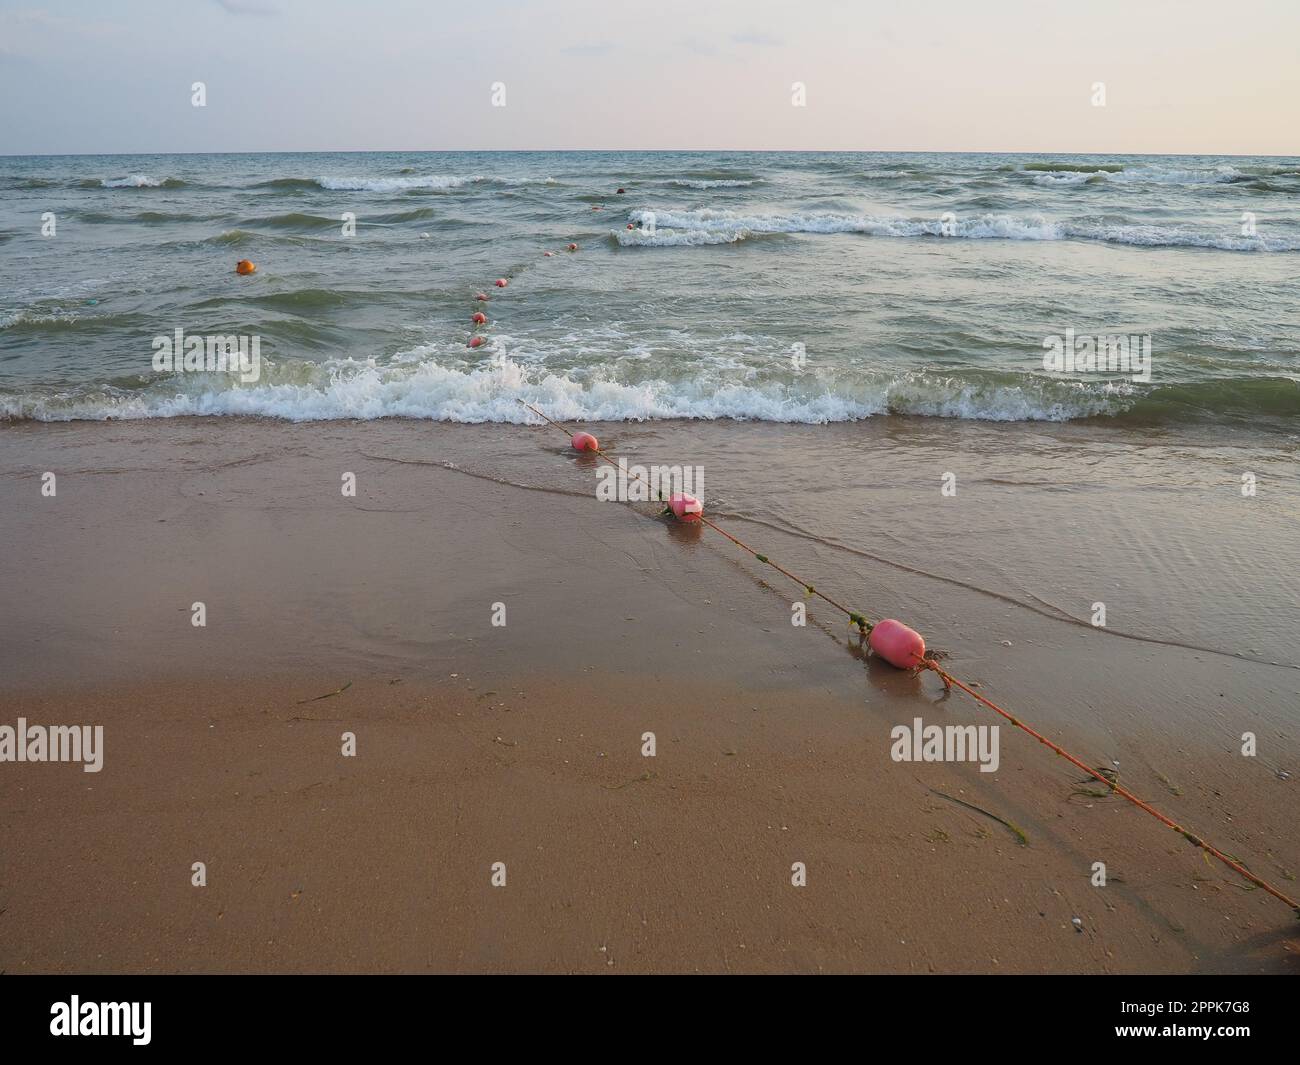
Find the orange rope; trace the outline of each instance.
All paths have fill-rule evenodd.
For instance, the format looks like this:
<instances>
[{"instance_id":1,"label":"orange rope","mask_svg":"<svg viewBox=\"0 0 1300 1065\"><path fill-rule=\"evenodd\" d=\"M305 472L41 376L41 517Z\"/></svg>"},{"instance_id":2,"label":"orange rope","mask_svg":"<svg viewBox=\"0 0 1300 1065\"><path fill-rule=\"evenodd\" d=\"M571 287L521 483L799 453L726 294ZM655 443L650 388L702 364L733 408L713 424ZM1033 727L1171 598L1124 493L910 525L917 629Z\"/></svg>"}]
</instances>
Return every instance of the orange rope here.
<instances>
[{"instance_id":1,"label":"orange rope","mask_svg":"<svg viewBox=\"0 0 1300 1065\"><path fill-rule=\"evenodd\" d=\"M1300 904L1247 869L1240 863L1176 822L1097 770L1091 767L1010 713L947 672L932 659L918 657L917 670L928 669L934 671L943 681L946 689L955 686L1017 727L1137 807L1180 834L1188 841L1224 864L1245 879L1287 905L1300 917ZM699 520L762 562L772 567L845 614L865 634L873 628L873 623L817 590L810 584L786 570L744 542L701 515ZM550 424L572 436L571 430L520 399L520 403ZM597 447L594 454L617 468L617 463Z\"/></svg>"},{"instance_id":2,"label":"orange rope","mask_svg":"<svg viewBox=\"0 0 1300 1065\"><path fill-rule=\"evenodd\" d=\"M1190 842L1219 860L1241 876L1287 905L1300 916L1300 904L1247 869L1241 864L1191 832L1097 770L1089 766L1043 735L942 669L933 659L924 659L919 668L930 669L937 673L947 687L955 686L982 704L991 709L1077 767L1104 784L1114 792L1177 832Z\"/></svg>"}]
</instances>

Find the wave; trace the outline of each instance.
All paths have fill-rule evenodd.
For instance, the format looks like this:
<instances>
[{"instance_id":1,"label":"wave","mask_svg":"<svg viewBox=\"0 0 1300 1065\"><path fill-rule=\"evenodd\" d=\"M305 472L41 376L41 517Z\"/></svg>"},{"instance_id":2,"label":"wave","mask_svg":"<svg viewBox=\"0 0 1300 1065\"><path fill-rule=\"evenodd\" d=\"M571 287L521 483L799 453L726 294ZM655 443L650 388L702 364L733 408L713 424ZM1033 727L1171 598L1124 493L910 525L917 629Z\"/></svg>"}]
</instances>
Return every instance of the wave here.
<instances>
[{"instance_id":1,"label":"wave","mask_svg":"<svg viewBox=\"0 0 1300 1065\"><path fill-rule=\"evenodd\" d=\"M297 212L292 212L276 215L245 219L238 223L239 230L245 227L258 227L289 230L318 230L335 228L343 224L333 218Z\"/></svg>"},{"instance_id":2,"label":"wave","mask_svg":"<svg viewBox=\"0 0 1300 1065\"><path fill-rule=\"evenodd\" d=\"M1250 181L1256 176L1227 165L1211 167L1167 167L1154 164L1102 164L1030 163L1021 167L1019 172L1030 176L1036 184L1049 187L1070 185L1135 184L1209 185Z\"/></svg>"},{"instance_id":3,"label":"wave","mask_svg":"<svg viewBox=\"0 0 1300 1065\"><path fill-rule=\"evenodd\" d=\"M1068 171L1058 172L1037 173L1033 177L1034 184L1046 187L1054 187L1084 185L1098 185L1103 183L1107 177L1105 173L1089 171Z\"/></svg>"},{"instance_id":4,"label":"wave","mask_svg":"<svg viewBox=\"0 0 1300 1065\"><path fill-rule=\"evenodd\" d=\"M196 222L212 220L212 216L199 215L183 212L142 211L130 214L119 211L88 211L75 214L79 221L88 224L122 224L133 223L146 225L179 222Z\"/></svg>"},{"instance_id":5,"label":"wave","mask_svg":"<svg viewBox=\"0 0 1300 1065\"><path fill-rule=\"evenodd\" d=\"M103 383L71 391L0 393L0 419L54 421L241 415L300 421L401 417L465 423L522 422L528 418L516 399L544 406L562 420L637 421L665 419L744 420L820 424L894 415L986 421L1066 421L1107 416L1145 423L1233 418L1253 423L1271 415L1290 425L1300 413L1300 382L1289 378L1236 379L1169 386L1141 386L1125 382L1084 382L1010 371L858 372L829 384L820 380L720 381L714 372L682 379L629 382L605 379L577 379L539 365L524 366L499 355L486 364L467 365L458 357L445 364L432 348L421 348L382 365L373 360L334 360L324 363L263 361L263 380L239 387L233 375L199 374L163 377L143 389L121 389Z\"/></svg>"},{"instance_id":6,"label":"wave","mask_svg":"<svg viewBox=\"0 0 1300 1065\"><path fill-rule=\"evenodd\" d=\"M81 182L81 187L98 187L107 189L130 188L177 188L185 186L185 182L180 179L174 178L158 179L146 174L133 174L125 176L99 179L98 181L91 179Z\"/></svg>"},{"instance_id":7,"label":"wave","mask_svg":"<svg viewBox=\"0 0 1300 1065\"><path fill-rule=\"evenodd\" d=\"M746 215L727 210L703 209L689 211L635 210L628 216L641 227L611 231L610 237L624 247L664 247L725 244L745 240L756 235L789 234L860 234L879 237L924 237L1053 241L1073 239L1147 247L1193 247L1234 251L1300 251L1300 237L1249 237L1199 232L1173 227L1052 221L1040 215L1025 217L989 214L968 217L919 219L896 216L860 216L831 213L760 215ZM646 227L653 221L654 231Z\"/></svg>"},{"instance_id":8,"label":"wave","mask_svg":"<svg viewBox=\"0 0 1300 1065\"><path fill-rule=\"evenodd\" d=\"M319 188L331 191L397 192L415 190L445 190L457 188L483 179L476 177L464 177L445 175L426 175L407 177L355 177L341 176L316 178L315 183Z\"/></svg>"},{"instance_id":9,"label":"wave","mask_svg":"<svg viewBox=\"0 0 1300 1065\"><path fill-rule=\"evenodd\" d=\"M751 187L760 183L759 179L703 179L676 178L667 180L667 184L675 186L703 190L723 188L742 188Z\"/></svg>"},{"instance_id":10,"label":"wave","mask_svg":"<svg viewBox=\"0 0 1300 1065\"><path fill-rule=\"evenodd\" d=\"M287 177L267 180L255 183L251 188L284 189L292 189L297 188L306 189L319 188L318 179Z\"/></svg>"},{"instance_id":11,"label":"wave","mask_svg":"<svg viewBox=\"0 0 1300 1065\"><path fill-rule=\"evenodd\" d=\"M1100 172L1109 173L1115 173L1125 170L1125 164L1084 164L1045 162L1043 163L1029 163L1024 165L1022 169L1029 172L1055 172L1091 174Z\"/></svg>"}]
</instances>

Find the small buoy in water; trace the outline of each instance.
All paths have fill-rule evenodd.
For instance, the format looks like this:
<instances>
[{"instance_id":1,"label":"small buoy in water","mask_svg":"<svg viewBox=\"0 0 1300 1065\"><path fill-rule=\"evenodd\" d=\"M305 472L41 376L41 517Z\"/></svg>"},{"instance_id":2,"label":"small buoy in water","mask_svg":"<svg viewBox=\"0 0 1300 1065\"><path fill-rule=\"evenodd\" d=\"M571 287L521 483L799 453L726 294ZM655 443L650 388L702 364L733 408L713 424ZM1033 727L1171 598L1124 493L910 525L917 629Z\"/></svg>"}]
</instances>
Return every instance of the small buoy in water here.
<instances>
[{"instance_id":1,"label":"small buoy in water","mask_svg":"<svg viewBox=\"0 0 1300 1065\"><path fill-rule=\"evenodd\" d=\"M635 227L634 223L629 222L626 226L627 231L628 230L633 230Z\"/></svg>"},{"instance_id":2,"label":"small buoy in water","mask_svg":"<svg viewBox=\"0 0 1300 1065\"><path fill-rule=\"evenodd\" d=\"M668 500L668 507L677 519L686 522L696 522L701 520L703 512L703 504L692 495L685 493L673 493Z\"/></svg>"},{"instance_id":3,"label":"small buoy in water","mask_svg":"<svg viewBox=\"0 0 1300 1065\"><path fill-rule=\"evenodd\" d=\"M498 278L495 283L495 286L499 288L505 288L508 284L508 280L504 278Z\"/></svg>"},{"instance_id":4,"label":"small buoy in water","mask_svg":"<svg viewBox=\"0 0 1300 1065\"><path fill-rule=\"evenodd\" d=\"M483 312L477 312L473 314L471 319L474 324L486 324L487 318Z\"/></svg>"},{"instance_id":5,"label":"small buoy in water","mask_svg":"<svg viewBox=\"0 0 1300 1065\"><path fill-rule=\"evenodd\" d=\"M430 234L427 232L422 232L420 235L420 239L430 239Z\"/></svg>"},{"instance_id":6,"label":"small buoy in water","mask_svg":"<svg viewBox=\"0 0 1300 1065\"><path fill-rule=\"evenodd\" d=\"M482 336L473 336L468 343L468 347L472 348L476 348L482 345L484 341Z\"/></svg>"},{"instance_id":7,"label":"small buoy in water","mask_svg":"<svg viewBox=\"0 0 1300 1065\"><path fill-rule=\"evenodd\" d=\"M571 440L572 447L578 451L599 451L598 439L593 435L584 431L581 431L574 434Z\"/></svg>"},{"instance_id":8,"label":"small buoy in water","mask_svg":"<svg viewBox=\"0 0 1300 1065\"><path fill-rule=\"evenodd\" d=\"M619 193L620 195L625 194L625 189L623 188L619 188L616 190L618 195Z\"/></svg>"},{"instance_id":9,"label":"small buoy in water","mask_svg":"<svg viewBox=\"0 0 1300 1065\"><path fill-rule=\"evenodd\" d=\"M485 293L480 292L476 294L474 298L476 301L480 301L485 302L489 300L489 296Z\"/></svg>"},{"instance_id":10,"label":"small buoy in water","mask_svg":"<svg viewBox=\"0 0 1300 1065\"><path fill-rule=\"evenodd\" d=\"M578 250L578 245L575 243L569 243L567 246L567 251L574 252Z\"/></svg>"},{"instance_id":11,"label":"small buoy in water","mask_svg":"<svg viewBox=\"0 0 1300 1065\"><path fill-rule=\"evenodd\" d=\"M598 211L602 209L601 206L595 205L593 205L591 209L594 211Z\"/></svg>"},{"instance_id":12,"label":"small buoy in water","mask_svg":"<svg viewBox=\"0 0 1300 1065\"><path fill-rule=\"evenodd\" d=\"M256 265L247 259L237 261L236 268L237 275L252 275L256 270Z\"/></svg>"},{"instance_id":13,"label":"small buoy in water","mask_svg":"<svg viewBox=\"0 0 1300 1065\"><path fill-rule=\"evenodd\" d=\"M546 257L553 257L554 252L547 251L543 253L545 258Z\"/></svg>"},{"instance_id":14,"label":"small buoy in water","mask_svg":"<svg viewBox=\"0 0 1300 1065\"><path fill-rule=\"evenodd\" d=\"M925 656L925 645L923 637L913 629L894 619L883 619L872 628L868 641L870 648L887 662L899 669L913 669L921 664Z\"/></svg>"}]
</instances>

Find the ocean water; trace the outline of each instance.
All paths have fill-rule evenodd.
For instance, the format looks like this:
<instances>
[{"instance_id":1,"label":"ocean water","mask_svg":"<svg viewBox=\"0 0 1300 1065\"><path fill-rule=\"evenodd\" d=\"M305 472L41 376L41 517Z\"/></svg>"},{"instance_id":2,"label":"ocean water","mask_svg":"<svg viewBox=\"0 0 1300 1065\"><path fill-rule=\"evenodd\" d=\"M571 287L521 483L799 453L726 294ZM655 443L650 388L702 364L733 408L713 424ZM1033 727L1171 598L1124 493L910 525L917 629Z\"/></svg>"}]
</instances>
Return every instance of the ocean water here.
<instances>
[{"instance_id":1,"label":"ocean water","mask_svg":"<svg viewBox=\"0 0 1300 1065\"><path fill-rule=\"evenodd\" d=\"M571 420L738 419L819 424L895 415L987 421L1072 421L1133 426L1192 424L1294 434L1300 412L1300 160L1292 158L793 153L339 153L234 155L6 157L0 160L0 419L62 420L233 414L297 420L397 417L467 422L530 421L517 397ZM1044 339L1067 334L1150 337L1150 381L1122 372L1052 374L1043 368ZM258 336L261 375L156 372L154 337L184 334ZM468 348L478 291L490 294L483 346ZM256 261L256 275L236 276L240 258ZM343 214L355 215L355 234L345 236Z\"/></svg>"}]
</instances>

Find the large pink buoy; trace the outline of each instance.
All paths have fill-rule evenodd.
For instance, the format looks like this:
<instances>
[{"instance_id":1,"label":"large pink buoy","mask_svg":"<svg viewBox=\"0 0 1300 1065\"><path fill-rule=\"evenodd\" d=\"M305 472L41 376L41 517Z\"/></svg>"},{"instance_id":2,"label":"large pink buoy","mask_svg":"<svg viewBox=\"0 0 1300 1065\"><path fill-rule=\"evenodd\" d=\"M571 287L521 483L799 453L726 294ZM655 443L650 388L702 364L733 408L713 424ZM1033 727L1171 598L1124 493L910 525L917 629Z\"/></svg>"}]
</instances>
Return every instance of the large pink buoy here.
<instances>
[{"instance_id":1,"label":"large pink buoy","mask_svg":"<svg viewBox=\"0 0 1300 1065\"><path fill-rule=\"evenodd\" d=\"M477 312L473 314L471 319L474 324L486 324L487 318L483 312Z\"/></svg>"},{"instance_id":2,"label":"large pink buoy","mask_svg":"<svg viewBox=\"0 0 1300 1065\"><path fill-rule=\"evenodd\" d=\"M508 284L508 280L504 278L498 278L495 282L495 286L499 288L505 288Z\"/></svg>"},{"instance_id":3,"label":"large pink buoy","mask_svg":"<svg viewBox=\"0 0 1300 1065\"><path fill-rule=\"evenodd\" d=\"M885 619L876 623L872 629L868 641L870 648L883 659L899 669L913 669L921 665L925 657L925 643L923 637L913 629L894 619Z\"/></svg>"},{"instance_id":4,"label":"large pink buoy","mask_svg":"<svg viewBox=\"0 0 1300 1065\"><path fill-rule=\"evenodd\" d=\"M469 340L468 345L471 348L476 348L482 345L484 341L484 338L480 336L474 336Z\"/></svg>"},{"instance_id":5,"label":"large pink buoy","mask_svg":"<svg viewBox=\"0 0 1300 1065\"><path fill-rule=\"evenodd\" d=\"M668 507L677 519L686 522L697 522L701 520L703 513L703 504L695 497L686 493L673 493L668 500Z\"/></svg>"},{"instance_id":6,"label":"large pink buoy","mask_svg":"<svg viewBox=\"0 0 1300 1065\"><path fill-rule=\"evenodd\" d=\"M590 451L594 452L599 450L599 445L596 437L593 435L584 431L576 432L572 437L571 442L573 448L578 451Z\"/></svg>"}]
</instances>

